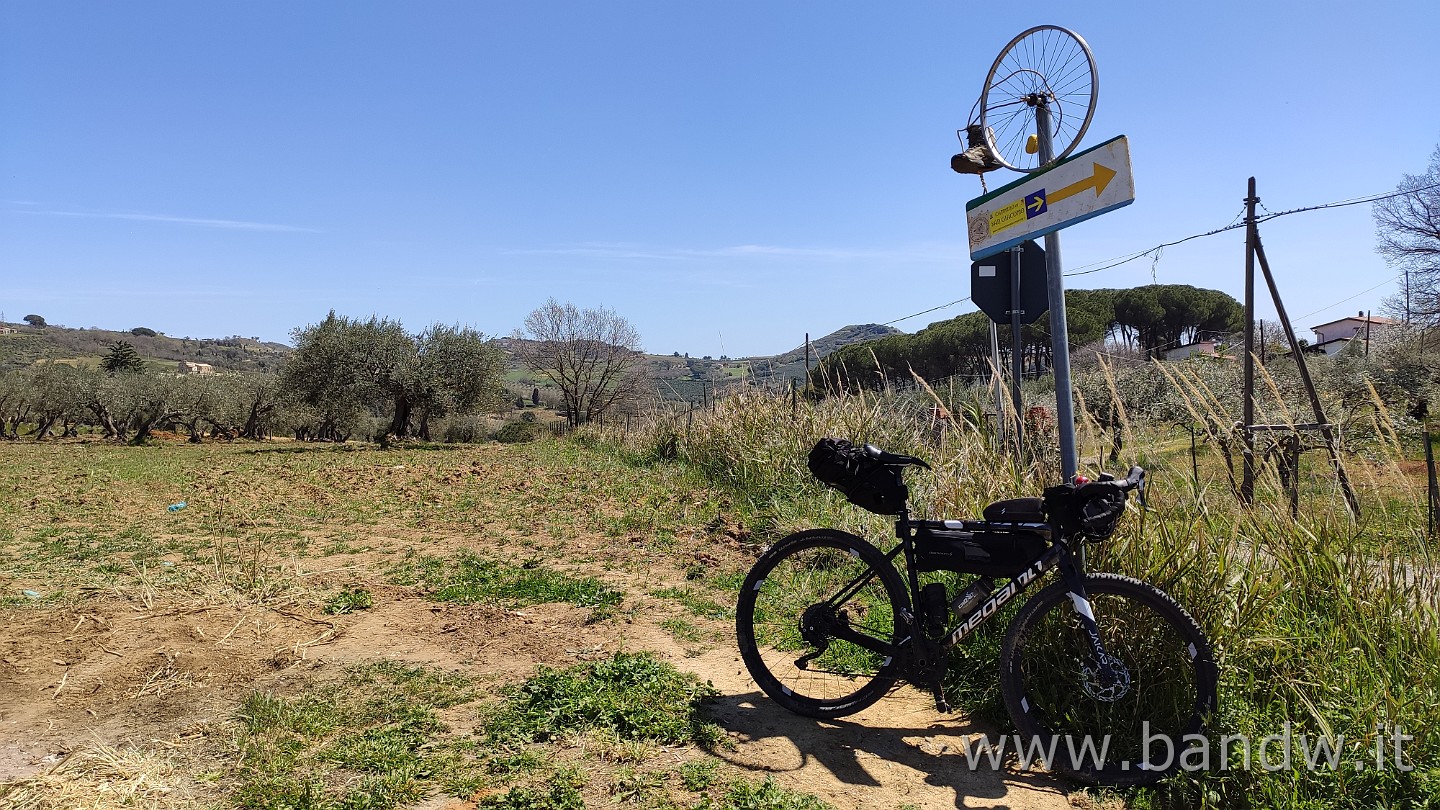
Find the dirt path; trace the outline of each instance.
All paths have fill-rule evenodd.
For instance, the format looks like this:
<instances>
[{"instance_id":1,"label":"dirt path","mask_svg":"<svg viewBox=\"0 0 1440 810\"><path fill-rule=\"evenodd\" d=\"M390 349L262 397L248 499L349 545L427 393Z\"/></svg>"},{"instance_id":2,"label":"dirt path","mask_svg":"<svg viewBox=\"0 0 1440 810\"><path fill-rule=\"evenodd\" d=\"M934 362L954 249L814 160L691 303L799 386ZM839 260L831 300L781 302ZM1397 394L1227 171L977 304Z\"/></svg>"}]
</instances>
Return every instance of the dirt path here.
<instances>
[{"instance_id":1,"label":"dirt path","mask_svg":"<svg viewBox=\"0 0 1440 810\"><path fill-rule=\"evenodd\" d=\"M540 664L560 666L625 650L652 650L714 684L722 694L712 705L713 716L736 744L719 756L750 773L773 775L782 786L815 794L839 808L944 807L1068 808L1062 785L1045 777L967 768L959 750L978 729L956 716L939 716L926 696L905 687L848 721L823 723L783 712L756 690L732 645L720 643L697 655L657 626L668 605L657 600L644 622L586 625L587 610L548 604L514 612L492 607L440 605L409 594L393 593L369 611L336 621L333 637L295 649L318 636L315 620L233 609L132 611L125 603L89 604L83 613L32 616L25 627L7 627L0 648L0 691L15 697L0 708L0 779L22 778L47 768L88 743L181 749L198 740L228 716L240 696L256 688L292 688L353 662L385 658L465 671L497 684L518 681Z\"/></svg>"}]
</instances>

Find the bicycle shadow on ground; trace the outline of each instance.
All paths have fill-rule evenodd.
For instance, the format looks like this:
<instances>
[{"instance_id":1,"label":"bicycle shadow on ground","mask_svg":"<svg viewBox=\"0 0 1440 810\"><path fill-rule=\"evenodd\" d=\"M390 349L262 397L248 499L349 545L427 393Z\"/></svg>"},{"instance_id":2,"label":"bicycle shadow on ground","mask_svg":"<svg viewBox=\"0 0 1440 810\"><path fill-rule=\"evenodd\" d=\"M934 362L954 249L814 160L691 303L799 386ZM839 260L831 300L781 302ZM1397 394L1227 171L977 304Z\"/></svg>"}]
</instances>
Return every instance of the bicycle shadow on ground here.
<instances>
[{"instance_id":1,"label":"bicycle shadow on ground","mask_svg":"<svg viewBox=\"0 0 1440 810\"><path fill-rule=\"evenodd\" d=\"M742 694L724 695L709 702L710 717L741 743L735 751L716 750L716 755L747 769L777 774L804 772L818 766L840 784L834 787L855 806L885 807L892 796L902 803L935 808L941 800L958 808L990 807L1007 808L1069 807L1063 783L1055 777L1008 768L1002 763L997 770L986 757L973 769L962 750L975 744L978 735L998 736L994 728L974 723L959 714L939 715L927 698L895 692L874 706L848 719L822 721L796 715L774 704L762 693L754 691ZM823 787L823 774L801 780L810 792ZM884 789L883 796L859 788Z\"/></svg>"}]
</instances>

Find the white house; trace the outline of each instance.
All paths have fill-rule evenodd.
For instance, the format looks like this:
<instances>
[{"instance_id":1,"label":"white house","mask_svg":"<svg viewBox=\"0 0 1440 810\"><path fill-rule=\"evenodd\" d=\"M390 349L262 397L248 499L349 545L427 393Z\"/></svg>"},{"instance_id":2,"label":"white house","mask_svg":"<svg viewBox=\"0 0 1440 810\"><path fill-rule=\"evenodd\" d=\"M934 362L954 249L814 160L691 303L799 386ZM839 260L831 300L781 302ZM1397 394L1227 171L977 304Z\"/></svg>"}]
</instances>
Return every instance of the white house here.
<instances>
[{"instance_id":1,"label":"white house","mask_svg":"<svg viewBox=\"0 0 1440 810\"><path fill-rule=\"evenodd\" d=\"M215 373L212 364L183 361L179 361L178 366L178 373L183 374L211 374Z\"/></svg>"},{"instance_id":2,"label":"white house","mask_svg":"<svg viewBox=\"0 0 1440 810\"><path fill-rule=\"evenodd\" d=\"M1306 350L1316 352L1322 352L1328 356L1336 354L1346 348L1352 340L1358 339L1363 348L1363 342L1377 330L1396 325L1401 323L1394 319L1377 316L1368 316L1362 311L1355 315L1311 327L1316 339Z\"/></svg>"},{"instance_id":3,"label":"white house","mask_svg":"<svg viewBox=\"0 0 1440 810\"><path fill-rule=\"evenodd\" d=\"M1216 340L1201 340L1173 348L1163 350L1164 359L1173 361L1182 360L1195 356L1216 356Z\"/></svg>"}]
</instances>

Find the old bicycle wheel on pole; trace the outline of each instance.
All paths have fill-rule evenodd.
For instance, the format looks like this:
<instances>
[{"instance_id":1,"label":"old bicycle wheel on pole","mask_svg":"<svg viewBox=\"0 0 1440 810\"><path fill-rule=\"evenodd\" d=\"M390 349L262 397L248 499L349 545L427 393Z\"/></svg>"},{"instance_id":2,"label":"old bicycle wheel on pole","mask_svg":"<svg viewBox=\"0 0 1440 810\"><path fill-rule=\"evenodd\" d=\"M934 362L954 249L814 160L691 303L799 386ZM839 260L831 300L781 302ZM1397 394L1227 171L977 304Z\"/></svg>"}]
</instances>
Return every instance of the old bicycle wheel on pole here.
<instances>
[{"instance_id":1,"label":"old bicycle wheel on pole","mask_svg":"<svg viewBox=\"0 0 1440 810\"><path fill-rule=\"evenodd\" d=\"M1039 171L1068 156L1081 141L1094 115L1099 83L1094 59L1087 43L1077 34L1059 26L1041 25L1029 29L1012 39L998 55L987 76L979 104L979 124L994 158L1004 167L1023 172ZM1048 155L1041 147L1048 140L1051 146Z\"/></svg>"},{"instance_id":2,"label":"old bicycle wheel on pole","mask_svg":"<svg viewBox=\"0 0 1440 810\"><path fill-rule=\"evenodd\" d=\"M1020 33L1003 48L988 73L979 103L979 127L996 163L1024 173L1038 173L1058 166L1078 145L1093 118L1098 92L1098 76L1093 55L1082 37L1060 26L1040 25ZM1051 364L1057 390L1056 409L1062 480L1071 481L1078 469L1070 372L1067 317L1066 317L1058 227L1044 233L1047 286L1052 341ZM1048 210L1047 190L1043 188L1023 197L1017 214L1027 220ZM1104 175L1098 162L1089 184L1098 196L1114 174ZM1009 219L987 222L987 229L1016 227L1015 211ZM1059 201L1064 190L1056 189L1049 195ZM1067 197L1085 190L1071 185Z\"/></svg>"}]
</instances>

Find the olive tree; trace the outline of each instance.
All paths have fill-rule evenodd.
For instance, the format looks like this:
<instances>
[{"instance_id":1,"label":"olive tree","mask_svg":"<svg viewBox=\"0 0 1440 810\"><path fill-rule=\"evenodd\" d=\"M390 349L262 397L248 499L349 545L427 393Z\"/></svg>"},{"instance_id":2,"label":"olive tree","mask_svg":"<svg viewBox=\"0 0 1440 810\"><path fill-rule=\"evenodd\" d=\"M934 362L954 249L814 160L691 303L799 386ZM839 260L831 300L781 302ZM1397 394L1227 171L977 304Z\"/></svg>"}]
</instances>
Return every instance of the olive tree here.
<instances>
[{"instance_id":1,"label":"olive tree","mask_svg":"<svg viewBox=\"0 0 1440 810\"><path fill-rule=\"evenodd\" d=\"M86 373L72 365L51 362L37 364L20 373L26 396L33 407L36 426L33 436L37 441L49 437L59 423L61 436L76 435L75 425L84 415L84 395L86 383Z\"/></svg>"},{"instance_id":2,"label":"olive tree","mask_svg":"<svg viewBox=\"0 0 1440 810\"><path fill-rule=\"evenodd\" d=\"M293 331L295 349L282 371L281 385L286 396L318 417L319 424L312 434L315 439L338 439L348 432L343 426L354 425L361 414L370 413L387 417L386 435L402 439L410 436L417 422L421 438L428 438L430 419L452 412L465 412L492 406L500 397L503 362L501 352L487 341L484 335L467 327L435 325L418 334L408 333L400 322L376 317L363 321L341 317L331 311L323 322Z\"/></svg>"}]
</instances>

